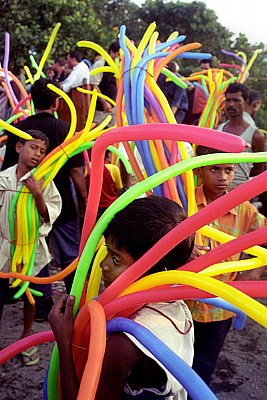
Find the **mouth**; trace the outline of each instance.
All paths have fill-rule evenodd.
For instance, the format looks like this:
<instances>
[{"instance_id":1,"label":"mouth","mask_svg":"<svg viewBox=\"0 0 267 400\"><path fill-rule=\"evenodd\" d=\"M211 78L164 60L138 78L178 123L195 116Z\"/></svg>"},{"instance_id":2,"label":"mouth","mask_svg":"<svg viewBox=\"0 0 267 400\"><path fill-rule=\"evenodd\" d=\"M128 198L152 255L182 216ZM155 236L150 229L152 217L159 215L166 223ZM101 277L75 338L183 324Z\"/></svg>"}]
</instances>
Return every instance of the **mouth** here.
<instances>
[{"instance_id":1,"label":"mouth","mask_svg":"<svg viewBox=\"0 0 267 400\"><path fill-rule=\"evenodd\" d=\"M229 185L223 184L215 186L219 189L224 190L225 190L229 187L227 186Z\"/></svg>"},{"instance_id":2,"label":"mouth","mask_svg":"<svg viewBox=\"0 0 267 400\"><path fill-rule=\"evenodd\" d=\"M110 285L110 281L105 277L102 275L102 278L101 278L103 282L105 287L109 286Z\"/></svg>"}]
</instances>

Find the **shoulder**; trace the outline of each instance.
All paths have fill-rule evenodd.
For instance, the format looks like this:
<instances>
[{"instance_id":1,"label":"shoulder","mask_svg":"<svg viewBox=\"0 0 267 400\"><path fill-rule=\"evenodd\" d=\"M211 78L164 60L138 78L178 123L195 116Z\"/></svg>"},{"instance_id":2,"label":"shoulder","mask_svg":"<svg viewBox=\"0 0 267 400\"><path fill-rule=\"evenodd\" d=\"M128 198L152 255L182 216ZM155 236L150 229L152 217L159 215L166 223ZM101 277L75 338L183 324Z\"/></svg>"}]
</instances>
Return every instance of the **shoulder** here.
<instances>
[{"instance_id":1,"label":"shoulder","mask_svg":"<svg viewBox=\"0 0 267 400\"><path fill-rule=\"evenodd\" d=\"M266 143L265 144L266 138L265 140L265 135L261 130L257 129L255 129L253 134L252 145L254 151L265 151Z\"/></svg>"}]
</instances>

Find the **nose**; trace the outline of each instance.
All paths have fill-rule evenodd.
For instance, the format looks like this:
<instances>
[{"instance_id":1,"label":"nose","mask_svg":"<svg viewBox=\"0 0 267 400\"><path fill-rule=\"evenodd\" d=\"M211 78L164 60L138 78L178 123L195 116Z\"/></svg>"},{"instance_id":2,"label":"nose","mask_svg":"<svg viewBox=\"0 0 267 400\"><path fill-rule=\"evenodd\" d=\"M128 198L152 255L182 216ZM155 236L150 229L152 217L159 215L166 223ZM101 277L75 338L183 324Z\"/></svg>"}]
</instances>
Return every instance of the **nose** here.
<instances>
[{"instance_id":1,"label":"nose","mask_svg":"<svg viewBox=\"0 0 267 400\"><path fill-rule=\"evenodd\" d=\"M219 179L221 181L226 181L227 179L227 175L225 171L223 169L221 172L220 170Z\"/></svg>"},{"instance_id":2,"label":"nose","mask_svg":"<svg viewBox=\"0 0 267 400\"><path fill-rule=\"evenodd\" d=\"M106 260L107 257L106 257L101 261L100 266L100 267L103 271L107 271L108 269L109 268L107 263Z\"/></svg>"}]
</instances>

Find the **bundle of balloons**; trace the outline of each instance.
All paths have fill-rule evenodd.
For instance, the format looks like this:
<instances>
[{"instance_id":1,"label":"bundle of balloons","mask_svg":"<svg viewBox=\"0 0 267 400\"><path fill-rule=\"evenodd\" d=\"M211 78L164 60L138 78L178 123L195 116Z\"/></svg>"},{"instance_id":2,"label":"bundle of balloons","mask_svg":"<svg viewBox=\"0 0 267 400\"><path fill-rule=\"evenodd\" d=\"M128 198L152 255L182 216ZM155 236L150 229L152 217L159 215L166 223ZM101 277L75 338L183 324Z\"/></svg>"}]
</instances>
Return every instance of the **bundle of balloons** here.
<instances>
[{"instance_id":1,"label":"bundle of balloons","mask_svg":"<svg viewBox=\"0 0 267 400\"><path fill-rule=\"evenodd\" d=\"M107 65L91 72L109 71L115 74L119 91L116 103L116 128L105 129L109 121L109 116L100 126L91 128L98 94L93 90L87 122L82 132L75 133L76 113L73 104L67 95L53 85L49 87L65 99L70 108L72 121L69 134L62 146L50 153L36 169L35 175L38 180L45 175L44 186L50 181L68 158L91 147L92 151L90 171L91 177L88 202L82 234L79 257L67 269L52 277L38 278L31 276L34 245L28 246L27 250L13 249L13 266L23 264L23 272L13 271L7 274L0 273L0 277L15 278L13 286L23 281L23 288L30 282L47 283L60 279L71 271L77 269L71 292L76 298L74 313L79 312L75 321L73 341L73 354L77 375L80 381L79 399L94 399L100 374L105 348L106 332L124 331L132 334L159 359L183 385L193 399L216 399L214 395L198 376L183 361L173 354L149 332L129 319L130 314L145 303L183 299L201 299L234 311L239 318L239 329L243 324L243 314L247 315L266 328L267 318L266 308L253 298L266 297L267 281L246 282L238 281L225 283L213 278L219 274L257 268L266 264L267 251L259 245L266 243L267 226L241 237L235 238L209 226L211 222L234 207L266 190L267 181L265 172L213 202L197 213L194 195L193 168L216 163L262 162L267 160L267 153L242 153L247 145L240 137L217 131L204 126L190 126L176 124L168 102L156 83L157 78L161 72L183 87L185 83L165 68L166 64L176 57L207 58L207 54L194 53L190 51L200 47L200 43L182 44L184 37L175 32L163 43L159 42L155 24L151 24L137 47L127 37L124 25L120 28L121 64L116 64L99 45L86 41L78 42L78 46L94 49L106 59ZM120 276L97 298L102 274L99 264L105 255L105 249L101 242L102 234L115 214L140 195L151 192L170 198L183 205L189 217L164 237L151 249ZM125 160L128 170L133 170L139 182L128 190L111 205L96 223L96 218L102 184L105 152L108 147L123 143L131 165ZM199 232L222 243L219 247L196 259L175 271L167 271L141 278L145 272L176 245L194 232ZM24 193L17 195L16 205L28 219L12 221L19 243L35 243L38 230L37 218L31 196L27 195L27 202L23 200ZM46 331L18 341L0 352L1 363L30 346L54 339L52 332ZM55 344L48 371L44 394L46 400L58 399L60 395L58 385L59 367L58 350ZM224 79L224 72L218 71L213 87L210 80L215 75L208 73L209 85L214 102L210 108L211 113L205 124L215 124L214 112L219 108L219 99L229 82ZM188 158L185 142L211 146L228 153ZM234 263L220 261L242 251L254 255L252 259L238 261ZM1 127L19 135L26 134L0 120ZM134 145L138 149L144 168L142 172L133 152ZM37 66L37 78L41 75L42 65ZM119 157L123 157L118 150L113 150Z\"/></svg>"}]
</instances>

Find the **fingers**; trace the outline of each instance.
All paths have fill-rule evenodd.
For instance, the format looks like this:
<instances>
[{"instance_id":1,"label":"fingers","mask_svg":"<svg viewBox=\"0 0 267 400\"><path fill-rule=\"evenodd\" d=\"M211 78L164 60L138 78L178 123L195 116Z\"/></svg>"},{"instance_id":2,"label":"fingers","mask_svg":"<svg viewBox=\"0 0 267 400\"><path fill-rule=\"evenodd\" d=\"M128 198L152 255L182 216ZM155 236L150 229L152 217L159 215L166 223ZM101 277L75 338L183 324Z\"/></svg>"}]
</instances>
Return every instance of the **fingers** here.
<instances>
[{"instance_id":1,"label":"fingers","mask_svg":"<svg viewBox=\"0 0 267 400\"><path fill-rule=\"evenodd\" d=\"M64 315L65 313L66 318L70 318L73 319L73 309L75 301L75 296L69 295L71 296L68 296L66 301L65 310Z\"/></svg>"},{"instance_id":2,"label":"fingers","mask_svg":"<svg viewBox=\"0 0 267 400\"><path fill-rule=\"evenodd\" d=\"M53 315L57 315L62 313L61 311L67 300L68 296L69 295L65 294L55 303L54 304L51 310L50 314Z\"/></svg>"}]
</instances>

